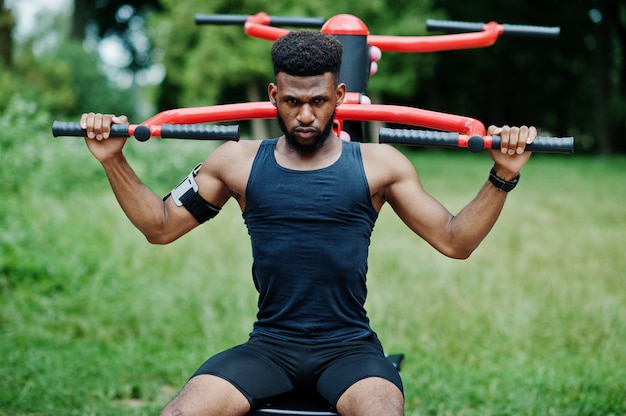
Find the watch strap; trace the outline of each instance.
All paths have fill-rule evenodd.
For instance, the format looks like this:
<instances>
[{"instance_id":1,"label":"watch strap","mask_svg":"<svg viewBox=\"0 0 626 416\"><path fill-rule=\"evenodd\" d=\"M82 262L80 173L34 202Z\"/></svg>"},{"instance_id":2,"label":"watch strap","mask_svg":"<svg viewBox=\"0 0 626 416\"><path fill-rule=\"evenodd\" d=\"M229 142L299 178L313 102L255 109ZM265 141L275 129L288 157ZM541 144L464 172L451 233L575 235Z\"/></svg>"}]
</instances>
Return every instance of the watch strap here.
<instances>
[{"instance_id":1,"label":"watch strap","mask_svg":"<svg viewBox=\"0 0 626 416\"><path fill-rule=\"evenodd\" d=\"M518 183L520 179L520 174L518 173L516 177L512 181L507 181L497 176L493 167L489 174L489 179L490 183L498 189L505 192L509 192L515 188Z\"/></svg>"}]
</instances>

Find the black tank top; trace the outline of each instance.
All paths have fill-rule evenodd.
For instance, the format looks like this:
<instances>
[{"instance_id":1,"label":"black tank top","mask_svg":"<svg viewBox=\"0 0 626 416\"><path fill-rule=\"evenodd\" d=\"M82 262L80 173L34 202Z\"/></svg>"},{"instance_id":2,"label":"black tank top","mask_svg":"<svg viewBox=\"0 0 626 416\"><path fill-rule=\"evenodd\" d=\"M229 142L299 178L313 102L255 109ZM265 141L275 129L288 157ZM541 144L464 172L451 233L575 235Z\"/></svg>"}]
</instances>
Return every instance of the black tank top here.
<instances>
[{"instance_id":1,"label":"black tank top","mask_svg":"<svg viewBox=\"0 0 626 416\"><path fill-rule=\"evenodd\" d=\"M372 334L364 306L367 294L366 283L367 261L371 233L378 214L372 205L369 187L365 176L359 143L344 142L340 158L331 166L315 170L301 171L284 168L277 163L274 152L277 139L263 141L254 160L246 190L246 203L243 215L251 239L253 258L253 279L259 294L257 320L251 335L265 335L284 340L310 344L361 338Z\"/></svg>"}]
</instances>

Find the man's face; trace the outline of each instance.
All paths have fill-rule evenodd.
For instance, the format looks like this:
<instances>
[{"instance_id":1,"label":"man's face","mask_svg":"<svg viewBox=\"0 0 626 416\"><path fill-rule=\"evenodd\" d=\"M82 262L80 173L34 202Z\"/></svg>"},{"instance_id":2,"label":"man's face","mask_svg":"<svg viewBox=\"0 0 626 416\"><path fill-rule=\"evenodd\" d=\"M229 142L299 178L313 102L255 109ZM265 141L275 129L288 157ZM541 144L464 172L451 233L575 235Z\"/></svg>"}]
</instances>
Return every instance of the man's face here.
<instances>
[{"instance_id":1,"label":"man's face","mask_svg":"<svg viewBox=\"0 0 626 416\"><path fill-rule=\"evenodd\" d=\"M310 153L322 147L327 138L332 134L332 128L336 107L342 102L345 95L345 88L343 84L337 86L335 78L331 73L315 76L293 76L280 72L276 78L277 83L269 85L269 96L272 103L277 109L277 118L288 144L294 149L300 152Z\"/></svg>"}]
</instances>

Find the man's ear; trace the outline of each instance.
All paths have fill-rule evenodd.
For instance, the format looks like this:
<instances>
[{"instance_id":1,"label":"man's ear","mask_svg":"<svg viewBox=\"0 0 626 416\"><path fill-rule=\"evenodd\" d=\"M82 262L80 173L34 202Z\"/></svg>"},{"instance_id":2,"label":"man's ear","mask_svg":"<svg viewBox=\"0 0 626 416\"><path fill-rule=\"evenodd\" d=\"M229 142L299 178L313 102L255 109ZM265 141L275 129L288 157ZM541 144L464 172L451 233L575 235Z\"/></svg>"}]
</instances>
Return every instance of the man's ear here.
<instances>
[{"instance_id":1,"label":"man's ear","mask_svg":"<svg viewBox=\"0 0 626 416\"><path fill-rule=\"evenodd\" d=\"M345 83L341 83L337 86L336 91L336 106L338 106L342 104L345 98L346 94L346 87Z\"/></svg>"},{"instance_id":2,"label":"man's ear","mask_svg":"<svg viewBox=\"0 0 626 416\"><path fill-rule=\"evenodd\" d=\"M277 99L276 101L277 93L277 85L271 82L268 86L268 94L269 100L274 107L277 107Z\"/></svg>"}]
</instances>

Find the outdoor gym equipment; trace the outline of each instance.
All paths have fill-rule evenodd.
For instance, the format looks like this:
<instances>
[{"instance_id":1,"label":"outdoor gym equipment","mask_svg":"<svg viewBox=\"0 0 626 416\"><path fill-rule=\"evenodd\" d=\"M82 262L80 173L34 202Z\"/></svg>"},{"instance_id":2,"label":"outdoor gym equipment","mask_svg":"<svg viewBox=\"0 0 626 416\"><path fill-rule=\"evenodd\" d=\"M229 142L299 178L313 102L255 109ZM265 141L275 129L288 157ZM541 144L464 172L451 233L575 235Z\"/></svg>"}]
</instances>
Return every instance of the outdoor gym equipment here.
<instances>
[{"instance_id":1,"label":"outdoor gym equipment","mask_svg":"<svg viewBox=\"0 0 626 416\"><path fill-rule=\"evenodd\" d=\"M500 137L487 135L483 123L470 117L432 111L406 106L361 103L369 78L370 59L368 47L375 46L384 52L418 53L487 47L494 44L501 35L556 38L560 31L558 27L546 27L489 23L479 23L427 20L427 29L448 32L444 35L424 36L384 36L370 35L367 26L357 17L346 14L338 15L326 20L322 18L270 16L264 13L253 15L195 15L196 24L231 24L243 25L245 33L251 37L274 41L289 31L281 26L319 28L323 32L336 36L343 43L344 53L339 80L347 85L346 101L337 108L334 130L338 134L345 130L354 141L364 141L363 122L378 122L424 128L429 130L380 128L378 142L414 146L466 148L474 152L499 148ZM240 140L238 125L216 125L203 123L229 123L246 120L276 118L276 109L267 101L263 101L178 109L163 111L139 124L118 124L112 126L111 137L133 137L142 142L154 137L192 139ZM250 412L249 416L288 415L330 416L337 415L320 397L306 397L293 393ZM574 148L573 137L538 137L525 150L536 152L571 154ZM53 136L85 136L85 132L77 122L65 122L55 121L52 126ZM399 370L403 357L402 353L388 357Z\"/></svg>"}]
</instances>

